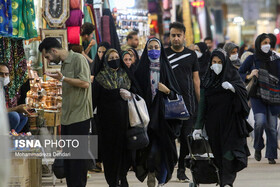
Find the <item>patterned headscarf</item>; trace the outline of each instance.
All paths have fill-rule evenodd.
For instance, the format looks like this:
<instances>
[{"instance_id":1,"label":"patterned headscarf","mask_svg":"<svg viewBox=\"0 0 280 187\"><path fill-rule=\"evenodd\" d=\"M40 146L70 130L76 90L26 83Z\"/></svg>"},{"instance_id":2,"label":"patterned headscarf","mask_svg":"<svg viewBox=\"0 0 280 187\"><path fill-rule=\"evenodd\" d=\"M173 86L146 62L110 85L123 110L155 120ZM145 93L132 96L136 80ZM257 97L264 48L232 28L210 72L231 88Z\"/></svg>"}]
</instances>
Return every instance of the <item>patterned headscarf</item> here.
<instances>
[{"instance_id":1,"label":"patterned headscarf","mask_svg":"<svg viewBox=\"0 0 280 187\"><path fill-rule=\"evenodd\" d=\"M113 89L118 89L123 88L129 90L131 86L131 82L126 72L123 67L124 67L124 64L122 60L120 59L121 60L121 64L119 69L117 70L115 70L109 67L108 64L108 59L110 54L114 52L118 54L119 54L117 50L113 49L109 49L106 53L105 55L104 68L97 74L96 78L95 78L98 83L106 89L112 90Z\"/></svg>"}]
</instances>

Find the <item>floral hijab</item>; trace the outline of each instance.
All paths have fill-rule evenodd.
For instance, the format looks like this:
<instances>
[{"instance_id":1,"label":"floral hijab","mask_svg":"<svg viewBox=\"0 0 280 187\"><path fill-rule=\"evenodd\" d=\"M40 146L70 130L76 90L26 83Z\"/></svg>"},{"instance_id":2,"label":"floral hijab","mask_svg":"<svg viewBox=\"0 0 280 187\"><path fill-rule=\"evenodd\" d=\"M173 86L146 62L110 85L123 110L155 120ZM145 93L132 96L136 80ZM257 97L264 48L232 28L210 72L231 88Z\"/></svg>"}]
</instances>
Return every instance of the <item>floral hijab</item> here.
<instances>
[{"instance_id":1,"label":"floral hijab","mask_svg":"<svg viewBox=\"0 0 280 187\"><path fill-rule=\"evenodd\" d=\"M109 67L108 62L109 55L113 52L119 54L117 50L113 49L109 49L105 54L104 67L97 75L95 79L100 85L106 89L110 90L115 89L119 89L121 88L129 90L131 86L131 82L128 75L124 69L125 64L124 64L122 60L120 59L121 61L120 66L118 70L115 70Z\"/></svg>"}]
</instances>

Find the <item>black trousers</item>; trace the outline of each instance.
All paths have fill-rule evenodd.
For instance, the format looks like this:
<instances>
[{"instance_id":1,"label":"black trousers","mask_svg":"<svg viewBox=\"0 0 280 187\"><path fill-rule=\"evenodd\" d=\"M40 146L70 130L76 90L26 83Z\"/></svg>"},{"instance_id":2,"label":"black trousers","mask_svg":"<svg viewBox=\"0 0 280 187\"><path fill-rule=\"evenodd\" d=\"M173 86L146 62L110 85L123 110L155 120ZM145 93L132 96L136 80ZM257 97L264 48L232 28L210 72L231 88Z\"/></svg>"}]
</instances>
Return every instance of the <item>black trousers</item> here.
<instances>
[{"instance_id":1,"label":"black trousers","mask_svg":"<svg viewBox=\"0 0 280 187\"><path fill-rule=\"evenodd\" d=\"M187 136L191 134L194 124L195 120L191 117L190 119L186 120L183 121L183 124L181 129L181 133L179 138L180 142L180 152L178 165L178 169L183 170L185 170L185 157L189 154L189 150L187 144Z\"/></svg>"},{"instance_id":2,"label":"black trousers","mask_svg":"<svg viewBox=\"0 0 280 187\"><path fill-rule=\"evenodd\" d=\"M64 166L66 178L67 186L70 187L85 187L87 182L88 161L89 160L83 159L65 159L64 162ZM62 125L61 128L61 134L64 135L88 135L90 126L90 119L87 120L69 125Z\"/></svg>"}]
</instances>

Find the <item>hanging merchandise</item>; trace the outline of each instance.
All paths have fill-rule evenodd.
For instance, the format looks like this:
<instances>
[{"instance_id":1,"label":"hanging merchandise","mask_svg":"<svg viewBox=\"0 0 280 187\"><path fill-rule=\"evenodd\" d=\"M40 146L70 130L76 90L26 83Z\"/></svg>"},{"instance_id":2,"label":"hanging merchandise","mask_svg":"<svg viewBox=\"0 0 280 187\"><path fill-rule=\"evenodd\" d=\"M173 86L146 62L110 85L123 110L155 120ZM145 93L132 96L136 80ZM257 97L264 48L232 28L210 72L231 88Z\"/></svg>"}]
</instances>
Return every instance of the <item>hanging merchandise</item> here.
<instances>
[{"instance_id":1,"label":"hanging merchandise","mask_svg":"<svg viewBox=\"0 0 280 187\"><path fill-rule=\"evenodd\" d=\"M102 36L103 42L109 42L107 43L111 44L110 31L110 20L109 16L103 16L102 19Z\"/></svg>"},{"instance_id":2,"label":"hanging merchandise","mask_svg":"<svg viewBox=\"0 0 280 187\"><path fill-rule=\"evenodd\" d=\"M80 27L78 26L74 26L70 27L67 27L67 33L68 43L73 44L78 44L79 46L80 42Z\"/></svg>"},{"instance_id":3,"label":"hanging merchandise","mask_svg":"<svg viewBox=\"0 0 280 187\"><path fill-rule=\"evenodd\" d=\"M56 3L53 1L55 0L44 0L43 3L43 16L47 22L50 28L51 27L63 27L64 24L69 17L70 15L70 4L69 0L60 0L60 3ZM56 5L54 7L53 4L54 2L55 4Z\"/></svg>"},{"instance_id":4,"label":"hanging merchandise","mask_svg":"<svg viewBox=\"0 0 280 187\"><path fill-rule=\"evenodd\" d=\"M13 33L13 37L16 38L28 39L37 37L37 31L35 27L35 15L34 4L33 0L12 0L12 17Z\"/></svg>"},{"instance_id":5,"label":"hanging merchandise","mask_svg":"<svg viewBox=\"0 0 280 187\"><path fill-rule=\"evenodd\" d=\"M116 28L113 17L111 13L110 9L104 9L103 14L105 16L109 16L109 27L105 29L109 29L110 37L110 41L111 47L117 49L115 50L121 51L119 39L116 31ZM103 32L105 31L103 29L102 32ZM105 40L104 39L104 37L103 40L104 41L107 41ZM104 26L103 24L102 29ZM103 33L103 37L104 36L104 33Z\"/></svg>"},{"instance_id":6,"label":"hanging merchandise","mask_svg":"<svg viewBox=\"0 0 280 187\"><path fill-rule=\"evenodd\" d=\"M0 35L3 36L8 37L12 36L12 13L11 0L0 0Z\"/></svg>"},{"instance_id":7,"label":"hanging merchandise","mask_svg":"<svg viewBox=\"0 0 280 187\"><path fill-rule=\"evenodd\" d=\"M0 38L0 42L4 50L3 51L3 61L7 63L8 63L10 72L10 82L7 87L6 92L6 96L8 103L8 107L13 107L17 106L19 98L20 98L20 89L23 84L27 81L27 65L24 52L23 44L23 40L16 40L9 38Z\"/></svg>"},{"instance_id":8,"label":"hanging merchandise","mask_svg":"<svg viewBox=\"0 0 280 187\"><path fill-rule=\"evenodd\" d=\"M185 35L186 45L188 46L192 44L193 44L193 33L191 27L192 29L191 18L190 11L189 0L183 0L183 5L181 6L185 7L183 9L183 22L186 28L189 28L185 30L187 31L186 32Z\"/></svg>"},{"instance_id":9,"label":"hanging merchandise","mask_svg":"<svg viewBox=\"0 0 280 187\"><path fill-rule=\"evenodd\" d=\"M148 9L149 13L157 13L158 11L158 0L148 0Z\"/></svg>"},{"instance_id":10,"label":"hanging merchandise","mask_svg":"<svg viewBox=\"0 0 280 187\"><path fill-rule=\"evenodd\" d=\"M80 6L80 0L70 0L70 8L71 10L76 9L80 9L81 4Z\"/></svg>"},{"instance_id":11,"label":"hanging merchandise","mask_svg":"<svg viewBox=\"0 0 280 187\"><path fill-rule=\"evenodd\" d=\"M77 10L71 10L70 12L70 16L66 22L66 25L67 27L72 26L80 26L81 28L82 24L82 19L84 18L84 14L83 13L80 9L75 9Z\"/></svg>"},{"instance_id":12,"label":"hanging merchandise","mask_svg":"<svg viewBox=\"0 0 280 187\"><path fill-rule=\"evenodd\" d=\"M98 29L97 28L95 19L95 15L92 5L86 4L84 7L84 13L85 17L84 18L84 22L88 22L93 24L95 27L93 38L97 43L98 45L100 41L98 34L99 35ZM90 52L92 60L93 58L94 60L97 50L97 45L93 45L95 46L92 46Z\"/></svg>"}]
</instances>

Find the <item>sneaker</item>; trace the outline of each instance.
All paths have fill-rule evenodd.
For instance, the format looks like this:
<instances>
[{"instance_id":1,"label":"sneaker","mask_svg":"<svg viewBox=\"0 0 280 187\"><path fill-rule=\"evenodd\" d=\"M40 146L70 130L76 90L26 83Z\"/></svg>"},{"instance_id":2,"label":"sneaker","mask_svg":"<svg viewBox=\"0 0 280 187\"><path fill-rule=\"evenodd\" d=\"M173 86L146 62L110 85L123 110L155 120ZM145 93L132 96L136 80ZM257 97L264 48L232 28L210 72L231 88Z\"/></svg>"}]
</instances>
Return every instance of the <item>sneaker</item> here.
<instances>
[{"instance_id":1,"label":"sneaker","mask_svg":"<svg viewBox=\"0 0 280 187\"><path fill-rule=\"evenodd\" d=\"M273 159L268 158L268 163L271 164L276 164L276 161Z\"/></svg>"},{"instance_id":2,"label":"sneaker","mask_svg":"<svg viewBox=\"0 0 280 187\"><path fill-rule=\"evenodd\" d=\"M262 151L259 151L255 150L255 156L254 154L255 160L260 161L262 157L261 152Z\"/></svg>"},{"instance_id":3,"label":"sneaker","mask_svg":"<svg viewBox=\"0 0 280 187\"><path fill-rule=\"evenodd\" d=\"M158 186L156 187L164 187L164 183L162 184L158 184Z\"/></svg>"},{"instance_id":4,"label":"sneaker","mask_svg":"<svg viewBox=\"0 0 280 187\"><path fill-rule=\"evenodd\" d=\"M185 174L185 170L181 169L178 169L177 172L177 178L179 181L180 182L189 182L190 180Z\"/></svg>"}]
</instances>

